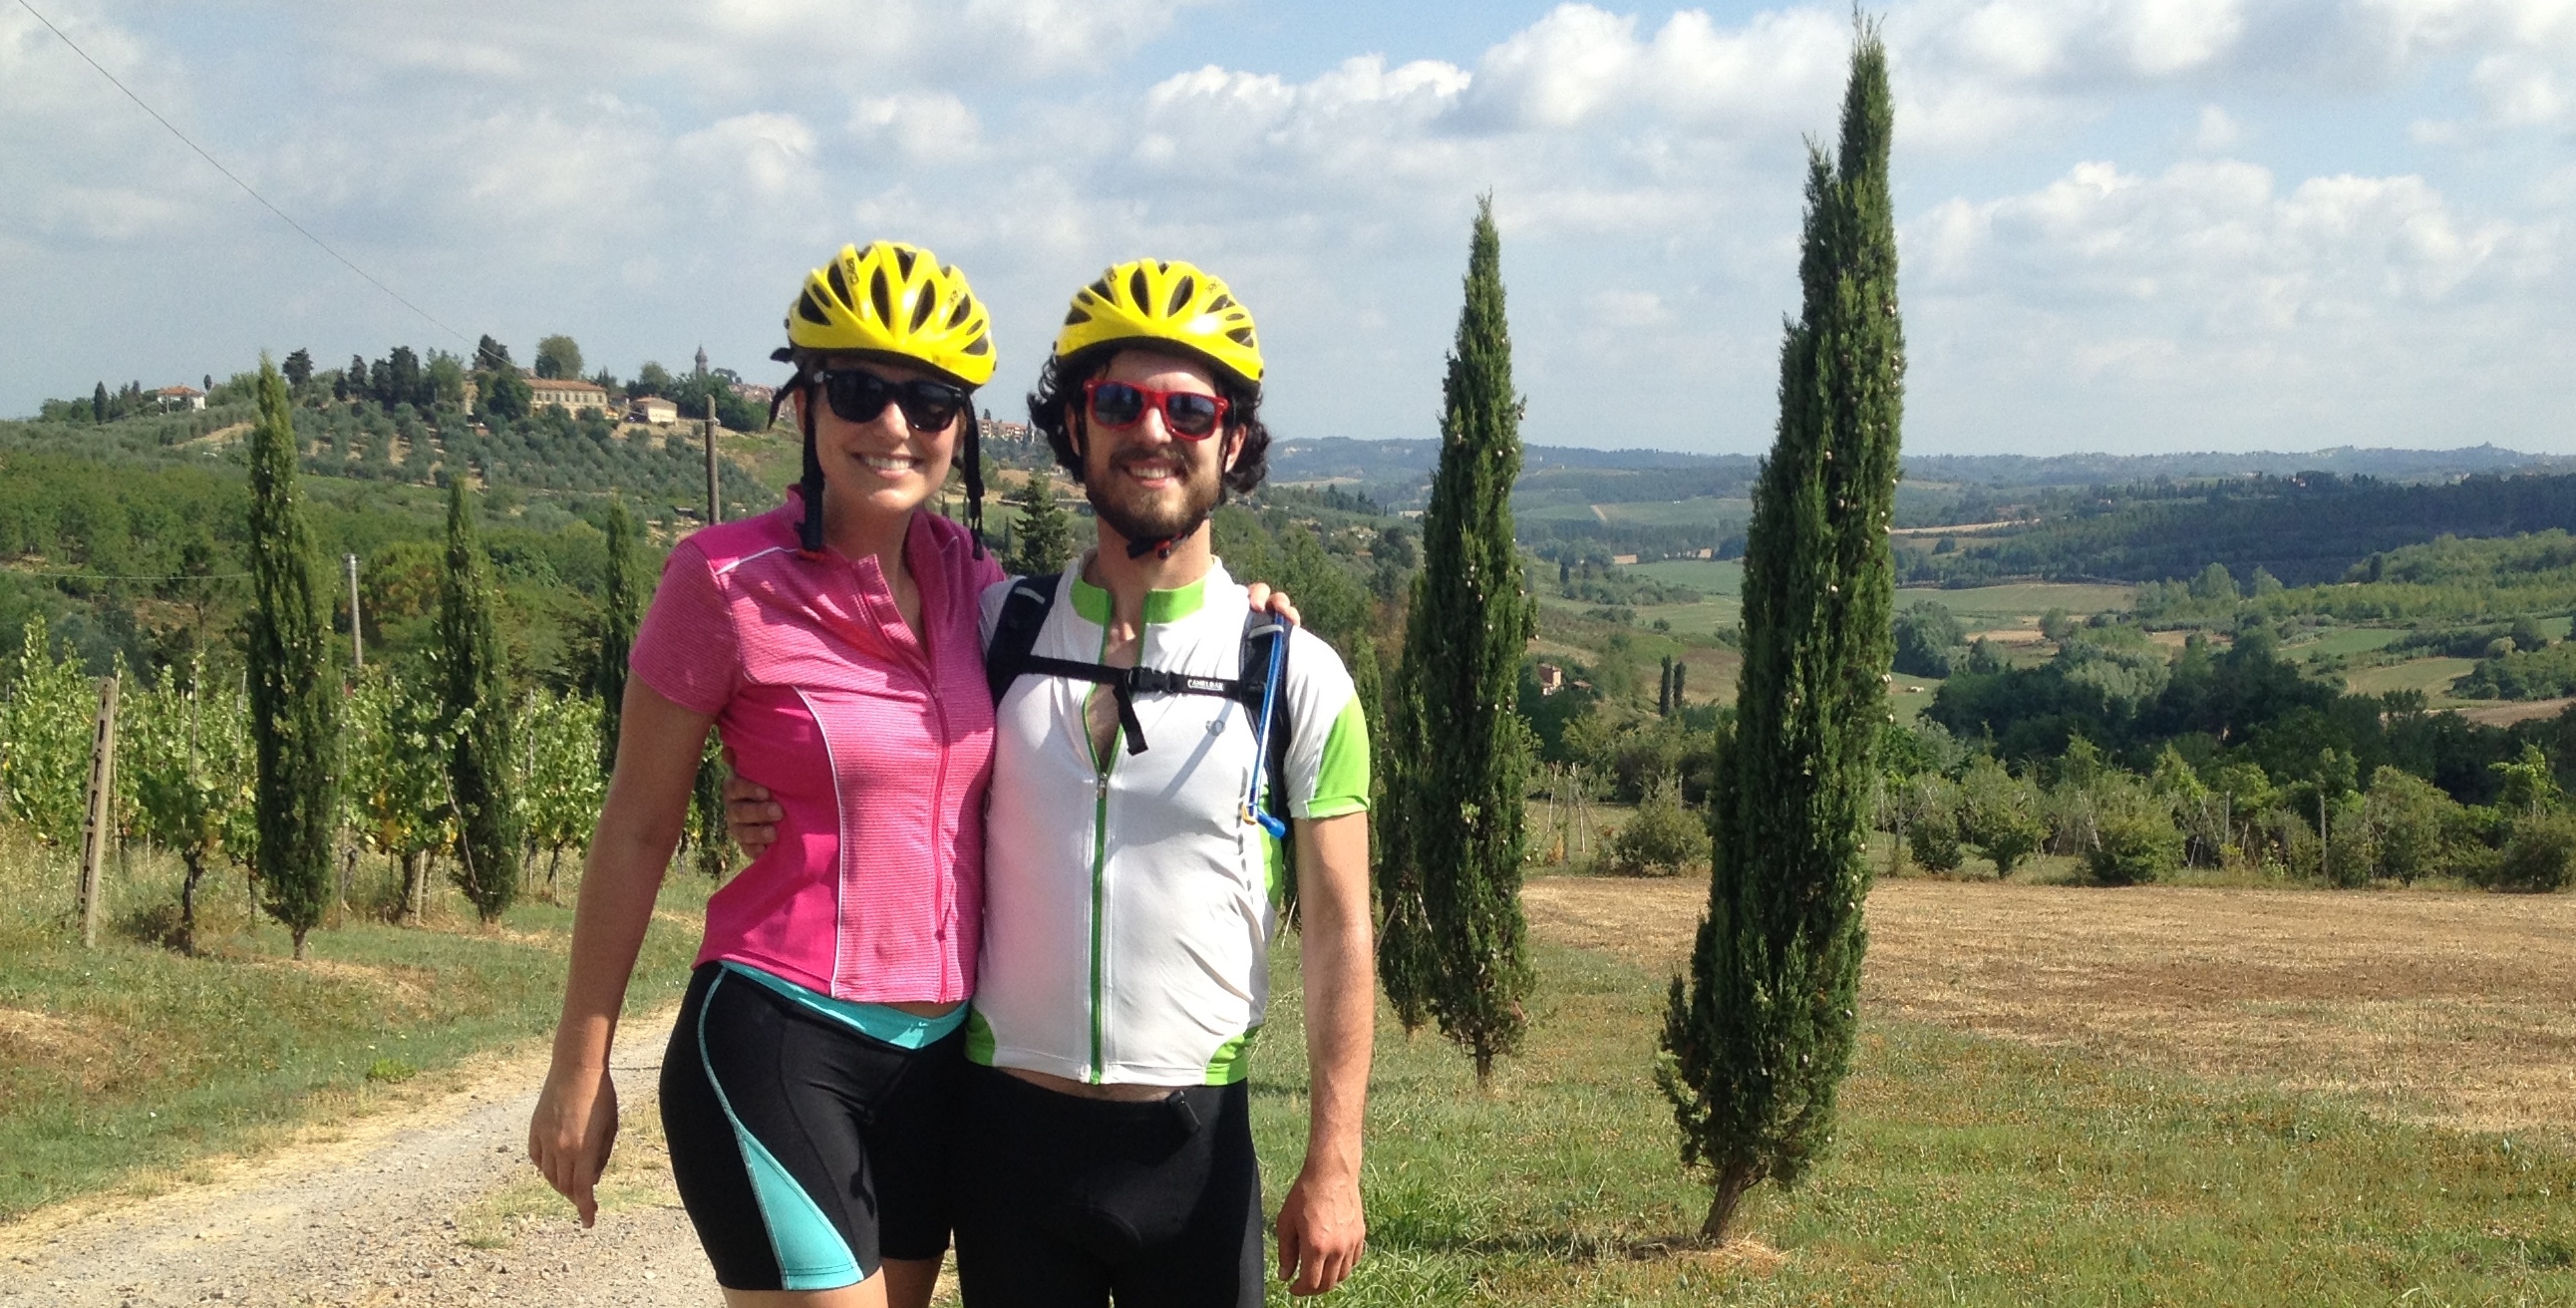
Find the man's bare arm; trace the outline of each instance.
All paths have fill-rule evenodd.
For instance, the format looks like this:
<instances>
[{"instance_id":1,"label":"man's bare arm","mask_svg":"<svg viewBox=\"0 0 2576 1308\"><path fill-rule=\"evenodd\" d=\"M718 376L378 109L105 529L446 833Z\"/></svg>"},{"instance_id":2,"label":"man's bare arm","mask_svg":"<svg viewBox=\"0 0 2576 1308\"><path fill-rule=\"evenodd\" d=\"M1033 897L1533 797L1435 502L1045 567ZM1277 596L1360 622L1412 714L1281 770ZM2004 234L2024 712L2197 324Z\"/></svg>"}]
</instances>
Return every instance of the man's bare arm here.
<instances>
[{"instance_id":1,"label":"man's bare arm","mask_svg":"<svg viewBox=\"0 0 2576 1308\"><path fill-rule=\"evenodd\" d=\"M1281 1275L1295 1295L1312 1295L1331 1289L1349 1275L1365 1248L1365 1223L1359 1186L1365 1104L1373 1040L1375 992L1368 870L1368 826L1365 812L1297 823L1296 843L1302 921L1301 944L1310 1081L1310 1133L1304 1165L1282 1207L1277 1227Z\"/></svg>"}]
</instances>

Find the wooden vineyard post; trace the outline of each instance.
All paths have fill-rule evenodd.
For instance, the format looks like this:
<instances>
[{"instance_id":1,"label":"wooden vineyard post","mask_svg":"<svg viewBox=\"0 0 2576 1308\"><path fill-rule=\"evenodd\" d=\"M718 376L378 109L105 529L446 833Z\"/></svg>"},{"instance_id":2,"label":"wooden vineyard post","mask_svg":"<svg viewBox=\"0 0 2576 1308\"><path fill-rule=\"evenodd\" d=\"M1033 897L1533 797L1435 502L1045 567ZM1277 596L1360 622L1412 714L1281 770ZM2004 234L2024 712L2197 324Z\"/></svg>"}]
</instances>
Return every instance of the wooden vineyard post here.
<instances>
[{"instance_id":1,"label":"wooden vineyard post","mask_svg":"<svg viewBox=\"0 0 2576 1308\"><path fill-rule=\"evenodd\" d=\"M707 413L703 430L707 495L707 523L713 525L722 522L720 495L718 453L716 435L718 426L712 393L706 395Z\"/></svg>"},{"instance_id":2,"label":"wooden vineyard post","mask_svg":"<svg viewBox=\"0 0 2576 1308\"><path fill-rule=\"evenodd\" d=\"M357 554L352 552L344 555L350 602L353 666L361 672L364 668L363 643Z\"/></svg>"},{"instance_id":3,"label":"wooden vineyard post","mask_svg":"<svg viewBox=\"0 0 2576 1308\"><path fill-rule=\"evenodd\" d=\"M115 723L119 678L112 674L99 680L100 704L96 718L82 849L80 893L83 947L95 948L102 909L102 879L107 845L112 837L114 778Z\"/></svg>"}]
</instances>

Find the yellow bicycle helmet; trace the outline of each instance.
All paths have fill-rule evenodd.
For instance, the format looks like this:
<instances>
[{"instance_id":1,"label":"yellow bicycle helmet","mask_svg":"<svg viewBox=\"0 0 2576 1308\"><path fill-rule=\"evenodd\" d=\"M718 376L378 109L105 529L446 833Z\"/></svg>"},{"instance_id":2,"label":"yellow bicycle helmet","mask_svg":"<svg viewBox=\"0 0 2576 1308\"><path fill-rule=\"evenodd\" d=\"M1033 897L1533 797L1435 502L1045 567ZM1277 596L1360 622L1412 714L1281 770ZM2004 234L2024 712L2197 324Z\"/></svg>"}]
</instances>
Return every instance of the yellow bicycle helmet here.
<instances>
[{"instance_id":1,"label":"yellow bicycle helmet","mask_svg":"<svg viewBox=\"0 0 2576 1308\"><path fill-rule=\"evenodd\" d=\"M989 381L996 368L988 313L955 266L941 264L929 250L900 242L876 241L864 247L845 245L828 264L809 273L785 320L789 343L772 357L796 365L796 373L772 402L771 421L790 393L810 383L816 356L846 352L896 357L928 368L971 391ZM804 442L801 488L804 512L799 531L804 550L819 553L824 547L823 500L824 478L816 444L815 404L811 395L801 408ZM978 558L983 552L981 532L983 487L980 465L980 426L970 404L965 413L959 458L967 495L967 522Z\"/></svg>"},{"instance_id":2,"label":"yellow bicycle helmet","mask_svg":"<svg viewBox=\"0 0 2576 1308\"><path fill-rule=\"evenodd\" d=\"M876 241L863 248L845 245L831 262L809 274L785 321L792 352L868 352L900 357L929 367L970 388L986 384L996 370L988 314L956 267L940 264L928 250L900 242Z\"/></svg>"},{"instance_id":3,"label":"yellow bicycle helmet","mask_svg":"<svg viewBox=\"0 0 2576 1308\"><path fill-rule=\"evenodd\" d=\"M1223 280L1183 261L1139 260L1112 266L1099 279L1076 294L1053 349L1058 360L1090 347L1115 343L1163 342L1180 346L1199 355L1248 386L1259 387L1264 370L1253 319Z\"/></svg>"}]
</instances>

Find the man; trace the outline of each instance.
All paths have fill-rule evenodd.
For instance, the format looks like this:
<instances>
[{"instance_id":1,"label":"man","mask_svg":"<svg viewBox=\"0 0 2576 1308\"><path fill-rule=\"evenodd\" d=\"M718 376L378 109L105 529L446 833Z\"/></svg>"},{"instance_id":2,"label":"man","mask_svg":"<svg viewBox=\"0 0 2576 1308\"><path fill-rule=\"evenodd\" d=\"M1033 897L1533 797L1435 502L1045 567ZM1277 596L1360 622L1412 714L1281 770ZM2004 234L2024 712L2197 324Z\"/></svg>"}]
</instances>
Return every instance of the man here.
<instances>
[{"instance_id":1,"label":"man","mask_svg":"<svg viewBox=\"0 0 2576 1308\"><path fill-rule=\"evenodd\" d=\"M1251 491L1265 472L1268 437L1257 416L1263 367L1252 319L1223 282L1183 262L1120 264L1077 295L1031 402L1031 416L1095 509L1098 546L1063 576L997 586L984 595L985 633L999 699L988 829L982 971L968 1026L969 1085L957 1173L957 1245L962 1288L971 1307L1259 1304L1261 1198L1248 1121L1247 1054L1261 1022L1281 878L1297 877L1312 1104L1307 1157L1276 1222L1281 1276L1296 1294L1322 1293L1347 1276L1365 1244L1357 1175L1374 1003L1366 864L1367 735L1350 679L1327 644L1303 631L1248 637L1243 594L1211 552L1208 516L1226 490ZM760 843L760 807L737 802L737 836ZM1293 867L1261 820L1282 807Z\"/></svg>"}]
</instances>

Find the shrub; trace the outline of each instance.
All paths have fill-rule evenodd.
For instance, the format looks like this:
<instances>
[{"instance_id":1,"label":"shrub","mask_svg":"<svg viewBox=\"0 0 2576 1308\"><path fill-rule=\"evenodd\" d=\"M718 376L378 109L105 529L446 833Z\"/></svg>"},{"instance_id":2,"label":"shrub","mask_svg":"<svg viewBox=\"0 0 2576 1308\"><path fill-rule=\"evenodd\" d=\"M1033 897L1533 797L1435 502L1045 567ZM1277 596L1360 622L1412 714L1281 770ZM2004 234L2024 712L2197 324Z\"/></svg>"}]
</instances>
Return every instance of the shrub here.
<instances>
[{"instance_id":1,"label":"shrub","mask_svg":"<svg viewBox=\"0 0 2576 1308\"><path fill-rule=\"evenodd\" d=\"M2039 813L2039 797L2029 782L2012 777L1998 762L1981 758L1963 778L1960 824L1965 841L1994 863L1998 878L2005 877L2040 846L2048 833Z\"/></svg>"},{"instance_id":2,"label":"shrub","mask_svg":"<svg viewBox=\"0 0 2576 1308\"><path fill-rule=\"evenodd\" d=\"M1909 826L1906 833L1909 854L1916 864L1929 871L1948 872L1956 870L1963 862L1963 850L1957 824L1949 814L1943 812L1926 815Z\"/></svg>"},{"instance_id":3,"label":"shrub","mask_svg":"<svg viewBox=\"0 0 2576 1308\"><path fill-rule=\"evenodd\" d=\"M2377 875L2407 884L2439 871L2444 861L2446 816L2459 805L2430 782L2385 764L2374 771L2364 810Z\"/></svg>"},{"instance_id":4,"label":"shrub","mask_svg":"<svg viewBox=\"0 0 2576 1308\"><path fill-rule=\"evenodd\" d=\"M2107 816L2100 822L2096 846L2086 854L2088 869L2095 884L2113 886L2152 883L2176 868L2181 860L2183 839L2169 817L2152 811Z\"/></svg>"},{"instance_id":5,"label":"shrub","mask_svg":"<svg viewBox=\"0 0 2576 1308\"><path fill-rule=\"evenodd\" d=\"M2576 816L2551 811L2516 822L2488 882L2493 889L2540 893L2561 890L2576 881Z\"/></svg>"},{"instance_id":6,"label":"shrub","mask_svg":"<svg viewBox=\"0 0 2576 1308\"><path fill-rule=\"evenodd\" d=\"M1704 862L1710 855L1710 838L1703 820L1682 805L1677 785L1669 778L1654 781L1634 816L1609 841L1613 870L1630 875L1674 875L1686 867Z\"/></svg>"}]
</instances>

